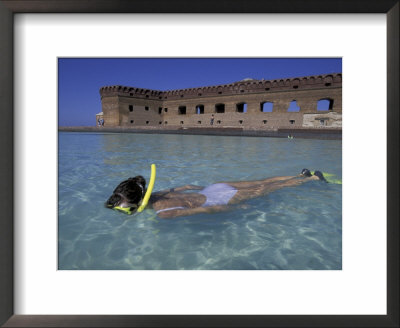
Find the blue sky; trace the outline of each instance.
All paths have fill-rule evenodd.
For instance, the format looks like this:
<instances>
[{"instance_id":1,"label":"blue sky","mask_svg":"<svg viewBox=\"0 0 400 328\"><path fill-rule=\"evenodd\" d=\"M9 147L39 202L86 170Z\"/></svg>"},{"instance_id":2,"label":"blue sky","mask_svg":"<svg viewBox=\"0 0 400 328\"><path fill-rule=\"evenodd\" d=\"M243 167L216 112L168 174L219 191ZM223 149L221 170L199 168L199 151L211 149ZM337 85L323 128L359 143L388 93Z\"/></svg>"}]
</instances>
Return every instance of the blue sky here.
<instances>
[{"instance_id":1,"label":"blue sky","mask_svg":"<svg viewBox=\"0 0 400 328\"><path fill-rule=\"evenodd\" d=\"M99 92L100 87L110 85L124 85L159 90L179 89L231 83L247 78L262 79L271 79L295 77L342 72L342 60L338 58L230 58L223 59L216 58L78 58L58 58L58 117L60 126L95 126L95 114L101 112L101 104Z\"/></svg>"}]
</instances>

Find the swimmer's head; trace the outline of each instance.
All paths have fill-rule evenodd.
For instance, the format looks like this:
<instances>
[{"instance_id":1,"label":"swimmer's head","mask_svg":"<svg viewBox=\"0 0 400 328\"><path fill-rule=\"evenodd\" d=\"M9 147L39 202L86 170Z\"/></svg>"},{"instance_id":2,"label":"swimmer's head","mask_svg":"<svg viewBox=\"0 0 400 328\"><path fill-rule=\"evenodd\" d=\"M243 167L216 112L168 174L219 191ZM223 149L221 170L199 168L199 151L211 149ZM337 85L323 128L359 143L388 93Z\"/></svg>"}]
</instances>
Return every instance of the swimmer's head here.
<instances>
[{"instance_id":1,"label":"swimmer's head","mask_svg":"<svg viewBox=\"0 0 400 328\"><path fill-rule=\"evenodd\" d=\"M130 208L133 210L137 209L145 194L145 189L146 183L145 179L141 176L136 176L120 183L113 192L113 193L106 202L105 205L108 208L113 208L117 207L126 208Z\"/></svg>"}]
</instances>

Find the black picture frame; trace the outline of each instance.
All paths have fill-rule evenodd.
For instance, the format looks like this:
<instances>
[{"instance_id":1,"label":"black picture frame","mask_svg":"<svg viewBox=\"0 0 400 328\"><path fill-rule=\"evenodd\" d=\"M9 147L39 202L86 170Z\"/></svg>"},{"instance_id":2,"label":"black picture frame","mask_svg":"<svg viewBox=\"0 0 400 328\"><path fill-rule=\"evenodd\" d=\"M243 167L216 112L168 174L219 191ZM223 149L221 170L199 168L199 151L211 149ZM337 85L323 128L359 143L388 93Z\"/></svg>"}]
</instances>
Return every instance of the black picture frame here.
<instances>
[{"instance_id":1,"label":"black picture frame","mask_svg":"<svg viewBox=\"0 0 400 328\"><path fill-rule=\"evenodd\" d=\"M399 327L399 153L399 0L225 0L221 1L209 0L196 1L178 0L93 0L86 1L54 0L21 1L17 0L0 0L0 148L2 152L0 159L0 206L1 210L0 225L0 324L6 327L178 327L243 327ZM388 175L387 186L387 315L295 315L291 316L271 315L233 316L215 315L211 316L147 315L118 316L106 315L14 315L13 224L14 216L13 205L14 148L13 107L13 37L14 15L18 13L384 13L387 17L387 168Z\"/></svg>"}]
</instances>

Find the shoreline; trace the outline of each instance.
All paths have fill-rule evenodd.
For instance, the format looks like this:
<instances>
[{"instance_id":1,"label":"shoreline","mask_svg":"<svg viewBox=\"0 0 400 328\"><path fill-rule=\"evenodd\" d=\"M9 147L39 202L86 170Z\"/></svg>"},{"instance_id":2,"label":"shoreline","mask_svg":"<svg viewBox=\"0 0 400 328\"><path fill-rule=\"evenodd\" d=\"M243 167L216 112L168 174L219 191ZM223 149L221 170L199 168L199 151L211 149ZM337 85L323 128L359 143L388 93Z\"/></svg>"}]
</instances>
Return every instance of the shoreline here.
<instances>
[{"instance_id":1,"label":"shoreline","mask_svg":"<svg viewBox=\"0 0 400 328\"><path fill-rule=\"evenodd\" d=\"M287 138L290 133L294 138L311 139L334 140L342 140L342 129L317 128L297 128L293 129L287 128L282 128L274 130L267 130L247 129L231 127L217 128L183 128L179 127L161 128L146 127L142 128L120 127L108 127L86 126L65 126L57 128L59 132L77 132L100 133L130 133L153 134L170 134L193 135L231 136L260 137L264 137Z\"/></svg>"}]
</instances>

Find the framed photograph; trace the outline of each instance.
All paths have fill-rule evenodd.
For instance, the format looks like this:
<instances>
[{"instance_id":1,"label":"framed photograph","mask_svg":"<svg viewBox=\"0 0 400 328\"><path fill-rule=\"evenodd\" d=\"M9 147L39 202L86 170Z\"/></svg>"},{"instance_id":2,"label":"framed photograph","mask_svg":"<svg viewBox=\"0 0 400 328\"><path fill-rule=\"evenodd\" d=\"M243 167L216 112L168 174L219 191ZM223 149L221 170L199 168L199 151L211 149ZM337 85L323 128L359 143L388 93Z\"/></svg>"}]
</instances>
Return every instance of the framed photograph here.
<instances>
[{"instance_id":1,"label":"framed photograph","mask_svg":"<svg viewBox=\"0 0 400 328\"><path fill-rule=\"evenodd\" d=\"M398 85L399 1L366 1L339 5L334 0L304 4L294 0L281 2L187 4L180 2L95 1L81 4L64 1L0 1L1 41L1 58L1 145L5 154L0 160L2 217L1 224L0 319L3 326L33 326L217 326L394 326L398 326ZM330 170L322 173L329 181L344 181L332 195L316 186L298 196L287 183L303 181L308 175L284 180L287 192L276 193L266 209L255 201L238 199L244 181L291 174L291 167L322 162ZM192 195L178 186L196 187L208 185L227 188L236 216L222 216L218 224L199 213L187 224L188 209L172 199L180 191L180 201ZM258 138L237 137L241 155L230 161L226 156L230 143L218 144L217 137L209 136L205 145L184 134L205 124L216 131L219 124L233 133L269 133L285 142L276 145L254 144ZM299 144L303 136L294 134L307 125L334 131L343 110L343 144L317 142ZM327 69L329 60L340 64L327 72L315 71L315 80L300 74L286 80L268 76L270 72L293 66L296 72L321 59ZM180 80L179 70L198 76L196 85L174 84L172 77L167 85L125 85L120 68L127 74L137 73L137 81L160 80L169 74ZM154 210L145 210L134 219L126 219L126 210L139 212L154 181L169 193L172 204L151 202ZM115 187L128 176L132 167L146 180L138 203ZM78 125L70 120L89 112L82 125L92 125L89 140L73 132L58 132L59 126ZM311 157L290 165L278 161L281 152L291 162L297 162L303 147L313 148L317 161ZM98 134L93 131L118 132L133 126L141 133L131 141L128 134ZM221 164L215 163L206 175L202 169L219 149ZM261 95L271 89L288 97L268 101ZM241 167L257 167L263 161L271 174L264 175L256 169L240 171ZM196 101L213 91L222 102ZM167 134L148 134L160 120ZM271 109L282 113L276 121L287 129L275 129ZM306 219L314 222L312 230L296 213L309 210ZM296 96L297 90L308 88L315 98ZM96 94L96 104L85 103L84 93ZM239 72L252 74L238 81L226 80ZM208 202L214 192L206 188L198 192ZM186 180L182 170L191 164L194 173ZM281 234L283 226L293 228L291 236ZM217 181L230 181L229 176L240 182L212 185ZM173 159L179 157L183 165L174 169ZM287 205L287 199L297 202L296 211ZM209 66L220 79L210 80ZM137 152L123 151L137 142ZM329 91L312 91L315 83ZM182 218L163 221L171 213ZM87 91L91 81L96 81L94 91ZM308 110L300 119L299 108ZM201 249L210 253L207 262ZM171 142L180 149L162 150L171 147ZM202 210L222 204L197 207ZM142 187L138 176L134 186ZM339 226L332 220L340 216ZM150 217L156 210L159 217Z\"/></svg>"},{"instance_id":2,"label":"framed photograph","mask_svg":"<svg viewBox=\"0 0 400 328\"><path fill-rule=\"evenodd\" d=\"M58 146L58 270L342 270L342 143L341 139L342 107L342 58L58 58L59 141ZM122 80L134 86L112 86ZM152 89L133 87L151 83ZM110 71L116 78L110 81ZM101 86L106 80L111 86ZM280 79L267 78L280 75Z\"/></svg>"}]
</instances>

